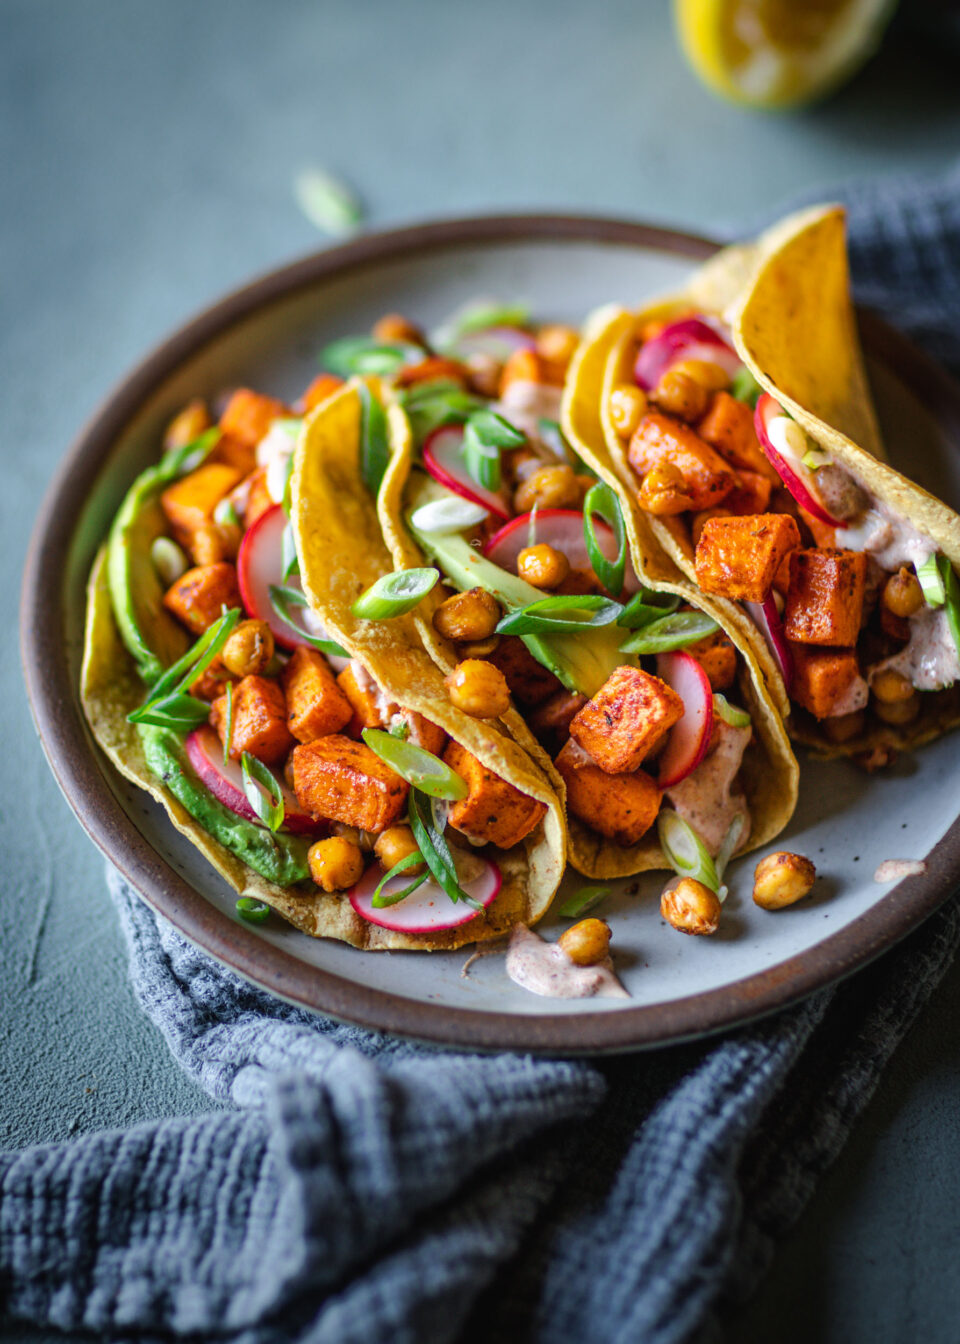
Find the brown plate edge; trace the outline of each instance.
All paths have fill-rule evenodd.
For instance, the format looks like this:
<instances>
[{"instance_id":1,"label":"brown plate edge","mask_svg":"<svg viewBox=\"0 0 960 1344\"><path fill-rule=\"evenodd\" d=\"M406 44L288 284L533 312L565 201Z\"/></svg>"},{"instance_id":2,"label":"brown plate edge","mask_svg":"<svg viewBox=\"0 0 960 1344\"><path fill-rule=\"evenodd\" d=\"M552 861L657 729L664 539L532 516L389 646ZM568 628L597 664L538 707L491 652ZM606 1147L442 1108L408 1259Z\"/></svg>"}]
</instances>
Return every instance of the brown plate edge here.
<instances>
[{"instance_id":1,"label":"brown plate edge","mask_svg":"<svg viewBox=\"0 0 960 1344\"><path fill-rule=\"evenodd\" d=\"M960 878L960 817L927 856L927 872L899 883L858 919L799 956L727 986L662 1004L573 1015L521 1015L435 1006L367 987L302 962L221 912L191 886L149 844L122 807L87 730L64 653L64 612L50 603L49 574L64 574L74 528L76 500L84 496L101 470L122 427L151 391L184 360L255 310L303 288L367 265L434 249L516 240L540 242L568 239L643 247L701 259L717 245L697 235L607 218L535 214L450 219L370 234L287 265L233 292L197 316L155 349L107 398L78 436L47 490L30 541L23 580L20 619L21 653L32 714L47 758L66 799L88 834L146 901L190 939L237 972L293 1003L358 1025L449 1047L559 1054L607 1053L656 1047L718 1032L778 1011L864 966L913 930L948 898ZM861 328L868 353L889 366L926 405L948 435L960 445L960 390L939 366L873 313L860 313Z\"/></svg>"}]
</instances>

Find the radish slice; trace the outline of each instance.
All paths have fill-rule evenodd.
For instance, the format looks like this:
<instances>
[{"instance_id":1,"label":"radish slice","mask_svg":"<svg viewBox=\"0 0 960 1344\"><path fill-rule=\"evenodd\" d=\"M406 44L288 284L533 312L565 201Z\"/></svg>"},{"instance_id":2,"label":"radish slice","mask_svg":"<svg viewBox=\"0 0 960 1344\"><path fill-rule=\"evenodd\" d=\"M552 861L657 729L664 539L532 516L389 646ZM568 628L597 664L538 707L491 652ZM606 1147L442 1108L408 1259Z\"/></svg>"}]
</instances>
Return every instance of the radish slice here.
<instances>
[{"instance_id":1,"label":"radish slice","mask_svg":"<svg viewBox=\"0 0 960 1344\"><path fill-rule=\"evenodd\" d=\"M646 391L655 387L663 373L679 359L699 359L719 364L732 379L742 364L740 358L719 333L702 318L692 317L669 324L659 335L641 345L634 367L634 381Z\"/></svg>"},{"instance_id":2,"label":"radish slice","mask_svg":"<svg viewBox=\"0 0 960 1344\"><path fill-rule=\"evenodd\" d=\"M783 421L785 426L797 425L785 413L775 398L768 393L763 393L758 399L755 411L755 429L763 451L780 476L785 486L800 506L820 522L836 528L847 528L846 522L833 516L826 507L819 493L815 474L800 460L801 454L793 451L786 439L783 427L776 422ZM797 426L800 436L806 437L801 427Z\"/></svg>"},{"instance_id":3,"label":"radish slice","mask_svg":"<svg viewBox=\"0 0 960 1344\"><path fill-rule=\"evenodd\" d=\"M479 505L505 520L512 515L506 490L492 491L474 481L468 472L462 451L463 429L456 425L441 426L428 436L423 446L423 459L425 468L434 479L457 495Z\"/></svg>"},{"instance_id":4,"label":"radish slice","mask_svg":"<svg viewBox=\"0 0 960 1344\"><path fill-rule=\"evenodd\" d=\"M379 863L372 863L359 882L349 893L350 902L357 914L369 922L394 931L415 934L424 934L465 924L480 913L462 901L455 903L431 877L398 904L381 908L372 907L372 898L384 871ZM477 874L461 884L464 890L484 907L490 906L499 892L503 878L497 865L489 861L469 856L472 864L480 865ZM392 879L383 890L387 893L401 889L412 880L408 871Z\"/></svg>"},{"instance_id":5,"label":"radish slice","mask_svg":"<svg viewBox=\"0 0 960 1344\"><path fill-rule=\"evenodd\" d=\"M743 605L751 619L763 635L770 651L779 668L787 692L789 695L793 678L793 663L791 651L784 632L780 615L772 591L762 604L744 600Z\"/></svg>"},{"instance_id":6,"label":"radish slice","mask_svg":"<svg viewBox=\"0 0 960 1344\"><path fill-rule=\"evenodd\" d=\"M545 509L537 512L534 525L536 544L546 543L565 555L572 569L592 572L584 537L583 513L577 510ZM483 549L483 555L508 572L516 574L518 553L529 545L531 513L526 513L511 520L490 537ZM594 528L602 552L611 562L618 556L614 531L600 518L594 515ZM624 594L633 595L641 586L628 557L624 580Z\"/></svg>"},{"instance_id":7,"label":"radish slice","mask_svg":"<svg viewBox=\"0 0 960 1344\"><path fill-rule=\"evenodd\" d=\"M713 728L713 698L709 679L700 664L689 654L680 651L657 655L657 674L682 697L685 707L684 714L671 730L659 762L658 786L663 789L671 787L685 778L700 764L706 754Z\"/></svg>"},{"instance_id":8,"label":"radish slice","mask_svg":"<svg viewBox=\"0 0 960 1344\"><path fill-rule=\"evenodd\" d=\"M233 760L224 763L222 743L216 732L207 724L189 733L185 741L185 750L191 765L202 782L221 803L242 818L259 824L258 817L245 795L241 765ZM282 829L293 833L322 834L328 829L325 822L317 820L302 809L295 796L279 779L285 807Z\"/></svg>"},{"instance_id":9,"label":"radish slice","mask_svg":"<svg viewBox=\"0 0 960 1344\"><path fill-rule=\"evenodd\" d=\"M471 356L480 355L490 357L502 363L518 350L535 350L535 340L529 332L517 327L502 325L488 327L465 333L457 338L449 353L462 360L468 360Z\"/></svg>"}]
</instances>

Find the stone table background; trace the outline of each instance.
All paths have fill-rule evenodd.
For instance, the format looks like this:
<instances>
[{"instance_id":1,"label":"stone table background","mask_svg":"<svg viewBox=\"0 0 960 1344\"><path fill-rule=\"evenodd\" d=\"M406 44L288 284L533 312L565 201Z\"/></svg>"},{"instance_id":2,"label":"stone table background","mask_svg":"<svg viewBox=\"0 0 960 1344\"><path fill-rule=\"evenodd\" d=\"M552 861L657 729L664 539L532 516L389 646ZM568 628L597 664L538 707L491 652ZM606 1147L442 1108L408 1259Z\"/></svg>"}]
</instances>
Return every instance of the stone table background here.
<instances>
[{"instance_id":1,"label":"stone table background","mask_svg":"<svg viewBox=\"0 0 960 1344\"><path fill-rule=\"evenodd\" d=\"M693 81L674 48L667 4L651 0L453 3L448 0L158 0L0 0L0 403L2 414L0 715L0 846L5 874L0 895L0 1146L14 1147L211 1106L183 1077L134 1003L97 853L63 802L32 734L15 645L17 585L31 520L45 483L79 426L123 372L192 312L253 274L323 244L292 201L292 177L304 165L323 165L356 185L374 227L448 212L553 209L631 216L707 232L769 215L805 192L876 172L942 167L960 144L960 88L950 56L897 33L855 83L824 107L789 117L751 114L716 103ZM955 1340L960 1308L957 1239L960 965L914 1029L840 1162L785 1245L759 1297L731 1327L731 1338L746 1342ZM4 1338L37 1341L44 1335L10 1325Z\"/></svg>"}]
</instances>

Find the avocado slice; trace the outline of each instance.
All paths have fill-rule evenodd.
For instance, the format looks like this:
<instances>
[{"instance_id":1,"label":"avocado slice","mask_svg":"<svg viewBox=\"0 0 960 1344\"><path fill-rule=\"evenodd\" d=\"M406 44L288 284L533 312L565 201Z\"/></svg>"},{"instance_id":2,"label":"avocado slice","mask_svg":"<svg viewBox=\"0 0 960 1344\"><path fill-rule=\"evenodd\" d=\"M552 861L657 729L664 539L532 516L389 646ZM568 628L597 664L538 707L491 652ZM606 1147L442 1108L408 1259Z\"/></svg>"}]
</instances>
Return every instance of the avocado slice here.
<instances>
[{"instance_id":1,"label":"avocado slice","mask_svg":"<svg viewBox=\"0 0 960 1344\"><path fill-rule=\"evenodd\" d=\"M266 879L281 886L291 886L309 877L308 853L309 840L284 832L274 833L240 817L222 804L196 776L187 761L180 737L171 730L149 725L138 725L146 762L149 768L164 784L196 821L224 847Z\"/></svg>"},{"instance_id":2,"label":"avocado slice","mask_svg":"<svg viewBox=\"0 0 960 1344\"><path fill-rule=\"evenodd\" d=\"M545 594L522 579L488 560L460 534L438 535L421 532L411 522L412 513L423 504L449 494L444 486L417 472L411 479L406 524L420 546L459 591L480 587L495 597L508 612L542 599ZM555 675L568 690L593 696L619 666L636 664L636 658L620 651L619 646L628 633L614 624L571 633L553 632L523 635L522 640L532 655Z\"/></svg>"},{"instance_id":3,"label":"avocado slice","mask_svg":"<svg viewBox=\"0 0 960 1344\"><path fill-rule=\"evenodd\" d=\"M168 532L168 524L159 501L162 490L173 481L199 465L213 446L217 435L205 436L182 449L168 453L160 463L146 470L134 481L115 517L108 540L108 581L114 614L122 640L136 662L140 676L149 686L188 649L190 637L162 605L164 591L151 557L152 542Z\"/></svg>"}]
</instances>

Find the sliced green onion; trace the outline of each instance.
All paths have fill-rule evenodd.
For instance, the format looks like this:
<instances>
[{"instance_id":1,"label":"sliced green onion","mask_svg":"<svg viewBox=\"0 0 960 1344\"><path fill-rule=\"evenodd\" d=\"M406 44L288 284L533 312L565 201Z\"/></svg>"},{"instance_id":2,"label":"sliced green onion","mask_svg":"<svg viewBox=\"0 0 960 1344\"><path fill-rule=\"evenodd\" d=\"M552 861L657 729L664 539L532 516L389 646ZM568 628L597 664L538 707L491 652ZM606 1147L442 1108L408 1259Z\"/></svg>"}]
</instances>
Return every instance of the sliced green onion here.
<instances>
[{"instance_id":1,"label":"sliced green onion","mask_svg":"<svg viewBox=\"0 0 960 1344\"><path fill-rule=\"evenodd\" d=\"M484 405L483 400L464 391L458 382L451 380L432 380L404 390L400 395L400 401L408 417L416 444L421 444L435 429L449 423L464 423L472 413Z\"/></svg>"},{"instance_id":2,"label":"sliced green onion","mask_svg":"<svg viewBox=\"0 0 960 1344\"><path fill-rule=\"evenodd\" d=\"M186 572L189 562L182 548L173 540L166 536L157 536L151 545L150 552L151 560L159 578L165 587L169 587Z\"/></svg>"},{"instance_id":3,"label":"sliced green onion","mask_svg":"<svg viewBox=\"0 0 960 1344\"><path fill-rule=\"evenodd\" d=\"M606 589L617 598L623 589L626 560L627 544L624 523L620 503L614 490L604 482L598 481L586 494L583 507L584 538L591 565L597 577ZM617 546L617 555L612 561L607 558L601 549L595 532L593 514L599 515L613 530Z\"/></svg>"},{"instance_id":4,"label":"sliced green onion","mask_svg":"<svg viewBox=\"0 0 960 1344\"><path fill-rule=\"evenodd\" d=\"M599 595L558 595L538 600L503 617L496 627L497 633L521 635L549 631L571 631L601 627L615 623L623 610L620 604Z\"/></svg>"},{"instance_id":5,"label":"sliced green onion","mask_svg":"<svg viewBox=\"0 0 960 1344\"><path fill-rule=\"evenodd\" d=\"M763 390L746 365L741 364L734 376L731 387L731 395L738 400L748 403L754 409L757 401Z\"/></svg>"},{"instance_id":6,"label":"sliced green onion","mask_svg":"<svg viewBox=\"0 0 960 1344\"><path fill-rule=\"evenodd\" d=\"M186 733L206 722L209 716L209 706L197 698L186 693L174 693L158 700L152 700L135 712L137 717L128 716L128 721L143 724L167 728L179 733Z\"/></svg>"},{"instance_id":7,"label":"sliced green onion","mask_svg":"<svg viewBox=\"0 0 960 1344\"><path fill-rule=\"evenodd\" d=\"M404 366L422 362L426 353L422 347L406 342L389 342L377 341L370 337L344 337L327 345L320 353L320 363L328 371L344 378L369 375L387 377L395 373Z\"/></svg>"},{"instance_id":8,"label":"sliced green onion","mask_svg":"<svg viewBox=\"0 0 960 1344\"><path fill-rule=\"evenodd\" d=\"M930 607L942 607L946 600L946 591L939 562L939 556L933 553L916 570L918 580L921 586L925 600Z\"/></svg>"},{"instance_id":9,"label":"sliced green onion","mask_svg":"<svg viewBox=\"0 0 960 1344\"><path fill-rule=\"evenodd\" d=\"M680 604L681 598L675 594L660 594L646 588L642 588L627 603L617 623L621 626L630 629L640 629L676 611Z\"/></svg>"},{"instance_id":10,"label":"sliced green onion","mask_svg":"<svg viewBox=\"0 0 960 1344\"><path fill-rule=\"evenodd\" d=\"M268 591L272 607L277 616L296 633L301 640L327 656L350 658L349 652L333 640L311 635L296 619L293 613L295 608L310 607L304 592L294 588L270 584Z\"/></svg>"},{"instance_id":11,"label":"sliced green onion","mask_svg":"<svg viewBox=\"0 0 960 1344\"><path fill-rule=\"evenodd\" d=\"M382 576L355 601L351 609L356 617L368 620L380 620L394 618L411 610L431 591L439 579L439 571L431 566L396 571Z\"/></svg>"},{"instance_id":12,"label":"sliced green onion","mask_svg":"<svg viewBox=\"0 0 960 1344\"><path fill-rule=\"evenodd\" d=\"M485 407L471 414L465 426L462 448L467 468L473 479L486 488L492 490L499 490L501 482L501 450L520 447L525 441L524 435L500 415Z\"/></svg>"},{"instance_id":13,"label":"sliced green onion","mask_svg":"<svg viewBox=\"0 0 960 1344\"><path fill-rule=\"evenodd\" d=\"M359 200L349 187L329 173L319 168L311 167L299 172L294 181L294 195L305 217L320 230L334 236L345 236L355 231L361 222L363 211Z\"/></svg>"},{"instance_id":14,"label":"sliced green onion","mask_svg":"<svg viewBox=\"0 0 960 1344\"><path fill-rule=\"evenodd\" d=\"M463 900L478 910L480 906L462 889L453 859L434 810L431 799L414 788L409 795L408 815L415 840L419 850L433 877L454 903Z\"/></svg>"},{"instance_id":15,"label":"sliced green onion","mask_svg":"<svg viewBox=\"0 0 960 1344\"><path fill-rule=\"evenodd\" d=\"M397 904L421 886L430 876L429 870L418 876L409 884L396 892L385 894L383 889L393 878L415 866L424 863L423 857L418 853L411 853L406 856L385 873L377 886L371 899L371 905L375 908L384 908Z\"/></svg>"},{"instance_id":16,"label":"sliced green onion","mask_svg":"<svg viewBox=\"0 0 960 1344\"><path fill-rule=\"evenodd\" d=\"M448 535L461 532L482 522L489 516L489 512L481 505L451 494L428 502L415 510L410 519L411 524L420 531L432 535Z\"/></svg>"},{"instance_id":17,"label":"sliced green onion","mask_svg":"<svg viewBox=\"0 0 960 1344\"><path fill-rule=\"evenodd\" d=\"M226 688L226 710L224 724L223 757L223 762L226 766L229 761L230 749L233 727L234 711L233 682L228 680Z\"/></svg>"},{"instance_id":18,"label":"sliced green onion","mask_svg":"<svg viewBox=\"0 0 960 1344\"><path fill-rule=\"evenodd\" d=\"M538 436L543 444L560 460L570 462L575 456L566 440L558 421L545 417L539 417L537 423Z\"/></svg>"},{"instance_id":19,"label":"sliced green onion","mask_svg":"<svg viewBox=\"0 0 960 1344\"><path fill-rule=\"evenodd\" d=\"M223 613L204 633L189 650L158 678L151 688L150 693L143 705L127 716L130 723L155 722L144 716L164 705L170 710L171 702L192 698L183 694L207 669L216 657L240 618L240 608L235 608ZM186 709L178 703L176 709Z\"/></svg>"},{"instance_id":20,"label":"sliced green onion","mask_svg":"<svg viewBox=\"0 0 960 1344\"><path fill-rule=\"evenodd\" d=\"M360 383L357 389L361 404L360 444L361 472L362 478L371 494L376 497L389 464L390 456L386 415L383 407L365 383Z\"/></svg>"},{"instance_id":21,"label":"sliced green onion","mask_svg":"<svg viewBox=\"0 0 960 1344\"><path fill-rule=\"evenodd\" d=\"M282 788L270 770L258 759L246 751L241 754L241 763L244 791L248 801L260 820L274 833L278 830L284 820L285 806Z\"/></svg>"},{"instance_id":22,"label":"sliced green onion","mask_svg":"<svg viewBox=\"0 0 960 1344\"><path fill-rule=\"evenodd\" d=\"M804 453L801 458L801 463L810 470L815 472L820 468L831 463L832 459L828 453L821 449L816 447L810 447Z\"/></svg>"},{"instance_id":23,"label":"sliced green onion","mask_svg":"<svg viewBox=\"0 0 960 1344\"><path fill-rule=\"evenodd\" d=\"M407 721L402 719L397 719L388 730L390 736L398 739L405 742L409 736L410 727Z\"/></svg>"},{"instance_id":24,"label":"sliced green onion","mask_svg":"<svg viewBox=\"0 0 960 1344\"><path fill-rule=\"evenodd\" d=\"M609 888L602 886L595 885L581 887L567 899L558 909L557 913L564 918L576 919L601 903L604 898L609 894Z\"/></svg>"},{"instance_id":25,"label":"sliced green onion","mask_svg":"<svg viewBox=\"0 0 960 1344\"><path fill-rule=\"evenodd\" d=\"M728 725L735 728L745 728L750 726L752 721L750 714L746 711L729 703L723 694L718 692L713 694L713 703L716 714Z\"/></svg>"},{"instance_id":26,"label":"sliced green onion","mask_svg":"<svg viewBox=\"0 0 960 1344\"><path fill-rule=\"evenodd\" d=\"M620 646L621 652L642 655L651 655L683 648L714 633L720 626L703 612L691 611L672 614L646 625L630 637Z\"/></svg>"},{"instance_id":27,"label":"sliced green onion","mask_svg":"<svg viewBox=\"0 0 960 1344\"><path fill-rule=\"evenodd\" d=\"M959 655L960 653L960 584L950 561L945 555L939 555L938 560L941 578L944 589L947 620Z\"/></svg>"},{"instance_id":28,"label":"sliced green onion","mask_svg":"<svg viewBox=\"0 0 960 1344\"><path fill-rule=\"evenodd\" d=\"M213 520L220 525L240 527L240 519L233 501L228 495L220 500L214 509Z\"/></svg>"},{"instance_id":29,"label":"sliced green onion","mask_svg":"<svg viewBox=\"0 0 960 1344\"><path fill-rule=\"evenodd\" d=\"M250 897L241 897L236 902L236 913L247 922L259 924L264 922L269 918L270 908L266 903Z\"/></svg>"},{"instance_id":30,"label":"sliced green onion","mask_svg":"<svg viewBox=\"0 0 960 1344\"><path fill-rule=\"evenodd\" d=\"M489 302L479 302L467 306L451 319L449 323L437 335L440 339L434 343L443 344L454 341L459 337L492 327L500 326L523 327L529 323L530 317L529 309L523 305L508 305Z\"/></svg>"},{"instance_id":31,"label":"sliced green onion","mask_svg":"<svg viewBox=\"0 0 960 1344\"><path fill-rule=\"evenodd\" d=\"M536 499L531 510L528 524L527 539L527 545L529 549L536 545L536 531L537 517L539 506L539 500Z\"/></svg>"},{"instance_id":32,"label":"sliced green onion","mask_svg":"<svg viewBox=\"0 0 960 1344\"><path fill-rule=\"evenodd\" d=\"M281 557L282 577L286 579L299 571L299 564L294 533L292 524L288 522L284 529L282 536L282 553Z\"/></svg>"},{"instance_id":33,"label":"sliced green onion","mask_svg":"<svg viewBox=\"0 0 960 1344\"><path fill-rule=\"evenodd\" d=\"M165 454L158 469L163 479L171 479L196 469L211 451L223 434L219 426L213 426L186 445L171 450Z\"/></svg>"},{"instance_id":34,"label":"sliced green onion","mask_svg":"<svg viewBox=\"0 0 960 1344\"><path fill-rule=\"evenodd\" d=\"M737 813L727 829L714 863L718 879L722 882L726 868L740 841L746 820L744 813ZM720 888L721 897L722 901L726 894L725 888Z\"/></svg>"},{"instance_id":35,"label":"sliced green onion","mask_svg":"<svg viewBox=\"0 0 960 1344\"><path fill-rule=\"evenodd\" d=\"M415 788L432 797L453 801L466 797L468 790L466 783L450 766L431 753L411 742L400 739L381 729L365 728L362 732L363 742L393 770Z\"/></svg>"},{"instance_id":36,"label":"sliced green onion","mask_svg":"<svg viewBox=\"0 0 960 1344\"><path fill-rule=\"evenodd\" d=\"M696 831L672 808L662 808L657 819L658 833L661 847L668 862L679 876L695 878L716 893L720 884L714 860Z\"/></svg>"}]
</instances>

